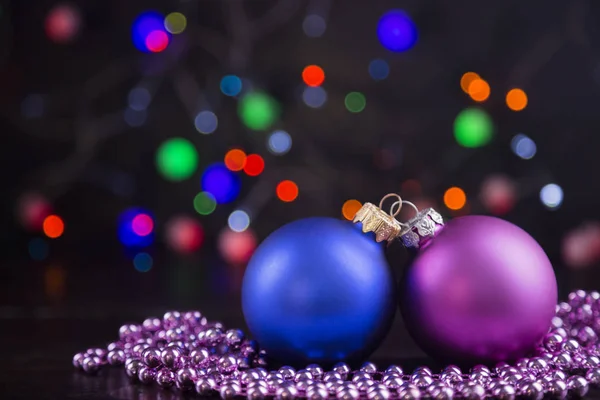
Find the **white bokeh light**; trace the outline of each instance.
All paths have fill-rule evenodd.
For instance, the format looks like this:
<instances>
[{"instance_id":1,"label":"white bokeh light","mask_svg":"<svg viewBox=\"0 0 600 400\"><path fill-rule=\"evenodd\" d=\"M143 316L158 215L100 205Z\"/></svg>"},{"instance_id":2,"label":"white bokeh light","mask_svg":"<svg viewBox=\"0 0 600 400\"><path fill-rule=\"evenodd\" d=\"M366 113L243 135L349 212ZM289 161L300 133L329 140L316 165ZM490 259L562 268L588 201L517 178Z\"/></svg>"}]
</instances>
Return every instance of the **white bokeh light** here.
<instances>
[{"instance_id":1,"label":"white bokeh light","mask_svg":"<svg viewBox=\"0 0 600 400\"><path fill-rule=\"evenodd\" d=\"M235 232L242 232L249 228L250 223L250 219L249 214L242 210L234 210L230 215L228 219L228 225L231 230Z\"/></svg>"},{"instance_id":2,"label":"white bokeh light","mask_svg":"<svg viewBox=\"0 0 600 400\"><path fill-rule=\"evenodd\" d=\"M543 204L550 209L555 209L559 207L563 202L564 194L562 188L556 184L553 183L545 185L541 190L540 193L540 199Z\"/></svg>"}]
</instances>

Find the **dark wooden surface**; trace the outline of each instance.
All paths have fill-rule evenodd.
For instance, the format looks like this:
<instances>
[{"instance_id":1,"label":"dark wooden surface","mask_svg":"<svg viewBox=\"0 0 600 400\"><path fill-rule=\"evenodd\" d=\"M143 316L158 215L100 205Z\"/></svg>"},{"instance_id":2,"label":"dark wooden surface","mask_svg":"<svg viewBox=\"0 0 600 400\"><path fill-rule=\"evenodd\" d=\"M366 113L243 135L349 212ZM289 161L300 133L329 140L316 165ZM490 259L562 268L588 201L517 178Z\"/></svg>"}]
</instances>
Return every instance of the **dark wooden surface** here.
<instances>
[{"instance_id":1,"label":"dark wooden surface","mask_svg":"<svg viewBox=\"0 0 600 400\"><path fill-rule=\"evenodd\" d=\"M147 316L159 315L170 309L200 309L210 320L221 320L226 326L244 328L239 298L239 289L244 268L227 266L217 261L204 258L182 260L177 258L163 257L156 261L152 270L143 274L134 270L130 262L124 258L118 261L86 263L85 258L55 260L44 262L11 263L0 270L0 399L174 399L186 397L177 392L130 384L121 369L107 370L96 376L88 376L73 369L71 359L74 353L91 347L105 345L116 338L119 325L129 321L140 321ZM384 367L391 363L401 364L407 371L421 364L433 365L414 344L402 326L401 318L397 315L393 328L371 359L379 366ZM594 393L590 398L600 398Z\"/></svg>"}]
</instances>

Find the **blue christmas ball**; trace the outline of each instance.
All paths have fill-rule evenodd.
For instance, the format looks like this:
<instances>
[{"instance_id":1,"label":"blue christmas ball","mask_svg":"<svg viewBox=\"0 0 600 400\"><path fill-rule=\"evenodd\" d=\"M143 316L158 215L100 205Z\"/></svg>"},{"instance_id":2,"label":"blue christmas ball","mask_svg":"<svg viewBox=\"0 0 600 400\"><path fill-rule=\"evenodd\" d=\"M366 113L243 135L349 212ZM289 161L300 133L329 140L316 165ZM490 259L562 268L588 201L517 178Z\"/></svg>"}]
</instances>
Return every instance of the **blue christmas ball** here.
<instances>
[{"instance_id":1,"label":"blue christmas ball","mask_svg":"<svg viewBox=\"0 0 600 400\"><path fill-rule=\"evenodd\" d=\"M310 362L328 365L341 361L356 362L363 360L378 346L388 331L394 317L396 293L395 278L385 258L382 244L376 242L373 233L363 233L359 225L331 218L307 218L290 223L273 232L256 250L245 271L242 288L242 303L245 320L252 335L271 358L293 365L305 365Z\"/></svg>"}]
</instances>

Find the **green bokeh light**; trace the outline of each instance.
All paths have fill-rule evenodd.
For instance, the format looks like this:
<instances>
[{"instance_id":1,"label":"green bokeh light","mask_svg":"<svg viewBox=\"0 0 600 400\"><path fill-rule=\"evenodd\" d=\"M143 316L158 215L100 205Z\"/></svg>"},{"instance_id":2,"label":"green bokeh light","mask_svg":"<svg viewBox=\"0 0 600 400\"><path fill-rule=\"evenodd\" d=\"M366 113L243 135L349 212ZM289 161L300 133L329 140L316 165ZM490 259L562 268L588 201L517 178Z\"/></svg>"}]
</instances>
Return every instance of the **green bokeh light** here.
<instances>
[{"instance_id":1,"label":"green bokeh light","mask_svg":"<svg viewBox=\"0 0 600 400\"><path fill-rule=\"evenodd\" d=\"M351 92L346 95L345 100L345 105L347 109L351 112L356 113L363 111L366 106L366 98L362 93L358 92Z\"/></svg>"},{"instance_id":2,"label":"green bokeh light","mask_svg":"<svg viewBox=\"0 0 600 400\"><path fill-rule=\"evenodd\" d=\"M461 146L469 148L474 148L483 146L489 143L492 138L494 129L493 123L490 117L484 110L477 108L467 108L459 113L454 122L454 135L456 140Z\"/></svg>"},{"instance_id":3,"label":"green bokeh light","mask_svg":"<svg viewBox=\"0 0 600 400\"><path fill-rule=\"evenodd\" d=\"M182 33L185 29L187 25L187 21L186 16L178 12L173 12L168 15L165 19L164 25L166 30L170 33L174 34L178 34Z\"/></svg>"},{"instance_id":4,"label":"green bokeh light","mask_svg":"<svg viewBox=\"0 0 600 400\"><path fill-rule=\"evenodd\" d=\"M217 206L216 200L212 194L208 192L199 192L195 197L193 201L194 208L196 212L202 215L208 215L212 213L216 208L216 204Z\"/></svg>"},{"instance_id":5,"label":"green bokeh light","mask_svg":"<svg viewBox=\"0 0 600 400\"><path fill-rule=\"evenodd\" d=\"M161 144L156 153L156 165L158 170L167 180L174 181L180 181L190 178L195 172L198 165L198 154L193 144L185 138L172 138Z\"/></svg>"},{"instance_id":6,"label":"green bokeh light","mask_svg":"<svg viewBox=\"0 0 600 400\"><path fill-rule=\"evenodd\" d=\"M264 93L258 92L254 92L245 95L239 102L238 113L243 122L249 129L256 130L266 130L276 121L279 116L280 110L278 103L270 96Z\"/></svg>"}]
</instances>

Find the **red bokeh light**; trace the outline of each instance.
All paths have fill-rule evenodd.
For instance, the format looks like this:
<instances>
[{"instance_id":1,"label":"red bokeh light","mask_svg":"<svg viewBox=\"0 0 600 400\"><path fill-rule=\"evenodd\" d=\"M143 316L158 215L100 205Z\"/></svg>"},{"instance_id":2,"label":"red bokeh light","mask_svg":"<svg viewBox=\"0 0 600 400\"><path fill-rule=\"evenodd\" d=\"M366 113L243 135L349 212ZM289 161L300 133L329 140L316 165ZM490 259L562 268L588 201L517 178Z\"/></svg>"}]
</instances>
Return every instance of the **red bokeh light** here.
<instances>
[{"instance_id":1,"label":"red bokeh light","mask_svg":"<svg viewBox=\"0 0 600 400\"><path fill-rule=\"evenodd\" d=\"M45 30L48 37L53 41L59 43L67 43L73 40L79 32L81 25L81 16L79 10L70 5L64 4L54 7L48 14L45 21Z\"/></svg>"},{"instance_id":2,"label":"red bokeh light","mask_svg":"<svg viewBox=\"0 0 600 400\"><path fill-rule=\"evenodd\" d=\"M174 217L169 221L166 227L166 240L168 245L177 252L182 253L192 253L200 248L204 239L204 233L201 225L194 219L186 216Z\"/></svg>"},{"instance_id":3,"label":"red bokeh light","mask_svg":"<svg viewBox=\"0 0 600 400\"><path fill-rule=\"evenodd\" d=\"M284 202L292 202L298 197L299 191L298 187L296 183L290 180L284 180L277 185L276 189L276 193L279 199Z\"/></svg>"},{"instance_id":4,"label":"red bokeh light","mask_svg":"<svg viewBox=\"0 0 600 400\"><path fill-rule=\"evenodd\" d=\"M501 175L496 175L488 178L483 182L480 194L480 198L484 206L492 213L496 215L503 215L509 212L514 206L516 202L517 191L516 186L512 180L505 176Z\"/></svg>"},{"instance_id":5,"label":"red bokeh light","mask_svg":"<svg viewBox=\"0 0 600 400\"><path fill-rule=\"evenodd\" d=\"M260 155L256 154L251 154L246 157L246 161L243 169L246 174L250 176L257 176L261 174L264 170L265 165L264 160Z\"/></svg>"},{"instance_id":6,"label":"red bokeh light","mask_svg":"<svg viewBox=\"0 0 600 400\"><path fill-rule=\"evenodd\" d=\"M572 268L585 268L590 266L600 259L600 223L588 223L570 232L563 238L562 249L562 253L563 259L567 265Z\"/></svg>"},{"instance_id":7,"label":"red bokeh light","mask_svg":"<svg viewBox=\"0 0 600 400\"><path fill-rule=\"evenodd\" d=\"M41 231L44 219L52 213L52 207L48 201L41 195L34 193L29 193L24 195L18 200L17 217L23 227L28 230L33 231Z\"/></svg>"},{"instance_id":8,"label":"red bokeh light","mask_svg":"<svg viewBox=\"0 0 600 400\"><path fill-rule=\"evenodd\" d=\"M169 43L169 37L167 33L161 30L157 30L149 33L145 40L145 44L149 51L156 53L164 51L167 47Z\"/></svg>"},{"instance_id":9,"label":"red bokeh light","mask_svg":"<svg viewBox=\"0 0 600 400\"><path fill-rule=\"evenodd\" d=\"M221 233L218 239L218 248L224 260L231 264L243 264L249 261L257 246L257 240L255 234L250 230L246 230L242 232L236 232L226 227Z\"/></svg>"},{"instance_id":10,"label":"red bokeh light","mask_svg":"<svg viewBox=\"0 0 600 400\"><path fill-rule=\"evenodd\" d=\"M58 238L64 233L64 221L59 216L53 215L49 215L44 219L43 224L43 231L46 236L53 239Z\"/></svg>"},{"instance_id":11,"label":"red bokeh light","mask_svg":"<svg viewBox=\"0 0 600 400\"><path fill-rule=\"evenodd\" d=\"M325 74L322 68L316 65L310 65L305 67L302 73L302 78L304 82L307 86L316 87L320 86L324 82L325 78Z\"/></svg>"},{"instance_id":12,"label":"red bokeh light","mask_svg":"<svg viewBox=\"0 0 600 400\"><path fill-rule=\"evenodd\" d=\"M154 221L149 215L145 214L138 214L133 218L132 223L132 228L133 232L139 236L147 236L152 233L154 226Z\"/></svg>"}]
</instances>

